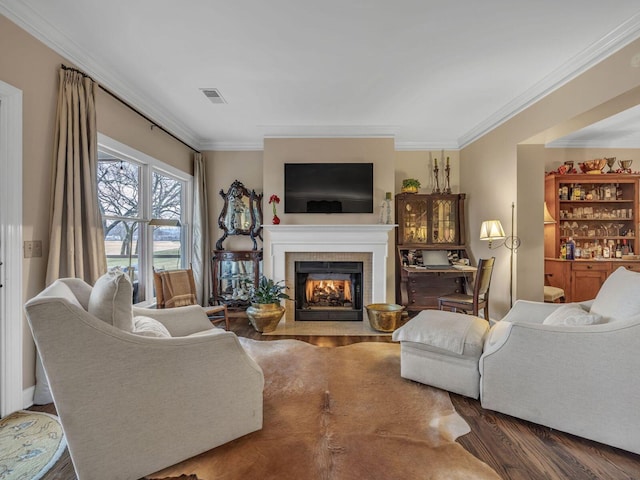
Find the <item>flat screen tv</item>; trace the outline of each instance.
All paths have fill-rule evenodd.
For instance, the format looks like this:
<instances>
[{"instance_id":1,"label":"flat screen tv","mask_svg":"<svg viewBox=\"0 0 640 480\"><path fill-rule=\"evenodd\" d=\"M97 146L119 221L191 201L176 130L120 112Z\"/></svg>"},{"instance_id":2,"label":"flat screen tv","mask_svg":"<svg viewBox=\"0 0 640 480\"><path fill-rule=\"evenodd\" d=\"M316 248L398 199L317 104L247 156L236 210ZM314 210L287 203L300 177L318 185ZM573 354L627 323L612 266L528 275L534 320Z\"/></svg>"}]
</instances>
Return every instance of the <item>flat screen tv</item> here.
<instances>
[{"instance_id":1,"label":"flat screen tv","mask_svg":"<svg viewBox=\"0 0 640 480\"><path fill-rule=\"evenodd\" d=\"M373 213L373 163L286 163L285 167L284 184L285 188L284 199L284 213Z\"/></svg>"}]
</instances>

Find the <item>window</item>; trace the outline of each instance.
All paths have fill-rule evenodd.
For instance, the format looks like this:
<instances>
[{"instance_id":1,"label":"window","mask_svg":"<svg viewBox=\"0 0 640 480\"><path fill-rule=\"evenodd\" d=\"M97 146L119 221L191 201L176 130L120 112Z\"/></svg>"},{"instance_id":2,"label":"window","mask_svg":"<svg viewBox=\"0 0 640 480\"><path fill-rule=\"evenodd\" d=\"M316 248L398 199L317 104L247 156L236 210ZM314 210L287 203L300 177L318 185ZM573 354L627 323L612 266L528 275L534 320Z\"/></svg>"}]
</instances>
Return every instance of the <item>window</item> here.
<instances>
[{"instance_id":1,"label":"window","mask_svg":"<svg viewBox=\"0 0 640 480\"><path fill-rule=\"evenodd\" d=\"M103 135L99 135L97 178L98 199L102 215L108 268L119 268L130 274L134 288L134 303L149 301L154 297L152 269L177 269L188 265L190 253L188 224L192 177L142 153L138 152Z\"/></svg>"}]
</instances>

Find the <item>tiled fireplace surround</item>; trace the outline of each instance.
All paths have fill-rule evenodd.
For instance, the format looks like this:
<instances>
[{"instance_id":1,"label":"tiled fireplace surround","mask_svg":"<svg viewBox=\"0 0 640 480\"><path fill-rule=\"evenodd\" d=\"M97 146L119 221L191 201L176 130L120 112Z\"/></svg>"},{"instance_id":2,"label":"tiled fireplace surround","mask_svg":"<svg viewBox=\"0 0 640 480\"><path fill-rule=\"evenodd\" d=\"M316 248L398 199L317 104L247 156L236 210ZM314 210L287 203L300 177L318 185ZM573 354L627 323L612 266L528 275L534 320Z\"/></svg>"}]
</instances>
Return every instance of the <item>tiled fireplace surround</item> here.
<instances>
[{"instance_id":1,"label":"tiled fireplace surround","mask_svg":"<svg viewBox=\"0 0 640 480\"><path fill-rule=\"evenodd\" d=\"M263 265L264 275L272 277L275 281L284 280L290 290L289 295L294 298L294 261L354 261L363 262L363 304L386 302L386 285L389 232L395 226L384 224L350 225L264 225L264 248ZM295 322L293 305L286 301L287 309L285 319L286 323ZM369 322L364 311L363 321Z\"/></svg>"}]
</instances>

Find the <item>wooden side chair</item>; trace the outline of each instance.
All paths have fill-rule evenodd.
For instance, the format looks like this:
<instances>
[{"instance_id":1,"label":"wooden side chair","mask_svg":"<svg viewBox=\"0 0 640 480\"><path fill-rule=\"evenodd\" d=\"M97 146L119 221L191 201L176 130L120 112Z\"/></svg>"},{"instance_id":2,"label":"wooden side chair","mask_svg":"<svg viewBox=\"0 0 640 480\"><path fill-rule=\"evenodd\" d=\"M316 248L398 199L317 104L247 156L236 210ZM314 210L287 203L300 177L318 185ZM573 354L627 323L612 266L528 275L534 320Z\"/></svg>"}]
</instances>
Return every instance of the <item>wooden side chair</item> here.
<instances>
[{"instance_id":1,"label":"wooden side chair","mask_svg":"<svg viewBox=\"0 0 640 480\"><path fill-rule=\"evenodd\" d=\"M454 293L442 296L438 298L438 305L440 310L447 308L453 311L462 311L477 316L480 309L484 310L484 319L489 321L489 295L492 272L494 264L495 256L488 259L479 259L473 291L473 294Z\"/></svg>"},{"instance_id":2,"label":"wooden side chair","mask_svg":"<svg viewBox=\"0 0 640 480\"><path fill-rule=\"evenodd\" d=\"M154 268L154 281L156 297L156 308L172 308L191 305L198 305L197 300L195 282L192 269L188 269L157 271ZM227 305L219 305L205 307L205 312L213 324L224 322L226 331L230 329Z\"/></svg>"},{"instance_id":3,"label":"wooden side chair","mask_svg":"<svg viewBox=\"0 0 640 480\"><path fill-rule=\"evenodd\" d=\"M544 302L551 303L565 303L565 292L562 288L555 286L551 285L551 280L552 274L545 274L544 293Z\"/></svg>"}]
</instances>

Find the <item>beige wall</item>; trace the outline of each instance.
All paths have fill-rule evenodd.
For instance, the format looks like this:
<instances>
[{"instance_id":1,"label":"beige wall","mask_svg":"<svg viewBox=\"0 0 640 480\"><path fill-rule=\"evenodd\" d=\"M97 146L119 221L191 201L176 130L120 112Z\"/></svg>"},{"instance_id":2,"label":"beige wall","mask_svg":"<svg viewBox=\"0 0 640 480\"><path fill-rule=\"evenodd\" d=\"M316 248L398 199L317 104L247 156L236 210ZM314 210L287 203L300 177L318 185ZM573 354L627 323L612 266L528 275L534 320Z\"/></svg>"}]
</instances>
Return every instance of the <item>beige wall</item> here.
<instances>
[{"instance_id":1,"label":"beige wall","mask_svg":"<svg viewBox=\"0 0 640 480\"><path fill-rule=\"evenodd\" d=\"M282 139L265 139L264 146L263 181L265 195L277 194L282 200L284 196L284 163L302 163L359 162L374 163L374 205L379 204L384 198L385 192L394 192L394 163L395 153L394 140L390 138L328 138L306 139L302 138ZM375 208L373 214L341 214L337 215L317 214L285 214L281 204L279 211L279 216L284 224L369 224L378 222L378 213Z\"/></svg>"},{"instance_id":2,"label":"beige wall","mask_svg":"<svg viewBox=\"0 0 640 480\"><path fill-rule=\"evenodd\" d=\"M477 258L496 254L497 260L491 291L491 303L494 314L500 319L509 308L509 250L502 248L490 251L486 243L477 240L481 220L496 218L508 224L510 220L511 202L517 202L516 231L522 239L522 246L516 258L516 278L528 280L518 282L517 297L541 299L541 292L524 290L526 285L543 284L543 254L539 246L543 244L542 208L543 176L546 154L540 154L540 158L518 159L518 144L541 144L625 109L640 103L640 68L633 67L632 58L640 53L640 40L636 40L586 72L528 108L461 151L461 189L468 194L468 218L471 248ZM531 214L531 205L536 205L540 213ZM540 165L529 165L522 162L539 162ZM529 244L534 251L526 252Z\"/></svg>"},{"instance_id":3,"label":"beige wall","mask_svg":"<svg viewBox=\"0 0 640 480\"><path fill-rule=\"evenodd\" d=\"M432 193L435 186L434 162L437 158L438 164L438 178L439 186L442 190L445 185L445 178L444 165L440 160L449 158L450 164L449 184L453 193L465 193L460 191L460 170L459 151L396 151L395 156L395 192L400 193L402 185L402 180L406 178L417 178L421 183L420 193Z\"/></svg>"},{"instance_id":4,"label":"beige wall","mask_svg":"<svg viewBox=\"0 0 640 480\"><path fill-rule=\"evenodd\" d=\"M328 163L333 162L374 163L374 214L285 214L282 203L278 209L278 215L284 224L370 224L377 223L379 219L378 205L383 201L386 192L394 192L395 174L395 148L393 138L326 138L308 139L301 138L281 139L264 139L263 185L266 198L275 193L283 200L284 194L284 163ZM395 302L395 286L394 275L395 261L394 236L392 231L389 235L389 248L387 260L387 302ZM268 221L272 218L267 213L264 218Z\"/></svg>"},{"instance_id":5,"label":"beige wall","mask_svg":"<svg viewBox=\"0 0 640 480\"><path fill-rule=\"evenodd\" d=\"M263 151L208 151L203 153L207 160L207 177L210 231L212 241L211 248L215 249L215 242L223 235L223 231L218 227L218 219L224 205L224 201L219 191L228 192L230 186L236 180L241 181L249 191L254 190L259 194L263 192L263 170L262 165ZM224 241L223 246L225 250L251 250L253 246L248 236L230 236ZM262 208L266 209L265 218L270 219L268 199L263 202ZM261 243L258 239L258 248L261 248Z\"/></svg>"},{"instance_id":6,"label":"beige wall","mask_svg":"<svg viewBox=\"0 0 640 480\"><path fill-rule=\"evenodd\" d=\"M34 296L44 288L48 249L49 208L52 151L54 138L58 83L58 71L60 64L73 65L4 17L0 15L0 43L2 50L0 57L0 79L23 92L23 241L41 240L43 245L43 257L23 260L23 281L24 301ZM191 151L158 129L151 130L149 123L100 90L96 96L97 120L99 131L121 142L190 173L192 169ZM23 329L23 384L25 388L34 385L35 349L28 326L24 320Z\"/></svg>"}]
</instances>

